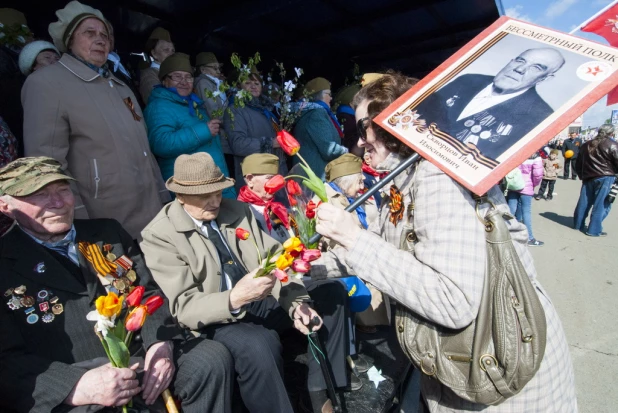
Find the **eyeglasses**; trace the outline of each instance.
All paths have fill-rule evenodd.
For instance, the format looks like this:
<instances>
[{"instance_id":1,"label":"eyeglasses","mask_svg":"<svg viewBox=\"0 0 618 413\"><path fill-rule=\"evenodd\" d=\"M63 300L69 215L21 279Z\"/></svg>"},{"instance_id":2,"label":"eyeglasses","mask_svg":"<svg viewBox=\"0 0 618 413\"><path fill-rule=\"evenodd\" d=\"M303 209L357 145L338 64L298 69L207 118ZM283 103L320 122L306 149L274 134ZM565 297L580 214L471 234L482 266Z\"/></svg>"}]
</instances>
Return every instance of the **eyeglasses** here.
<instances>
[{"instance_id":1,"label":"eyeglasses","mask_svg":"<svg viewBox=\"0 0 618 413\"><path fill-rule=\"evenodd\" d=\"M111 41L109 36L106 32L98 31L92 29L88 29L78 34L84 36L91 40L96 38L98 34L99 35L103 41L107 42Z\"/></svg>"},{"instance_id":2,"label":"eyeglasses","mask_svg":"<svg viewBox=\"0 0 618 413\"><path fill-rule=\"evenodd\" d=\"M178 74L175 74L166 76L175 82L178 83L184 82L189 83L193 82L194 77L190 75L184 76Z\"/></svg>"},{"instance_id":3,"label":"eyeglasses","mask_svg":"<svg viewBox=\"0 0 618 413\"><path fill-rule=\"evenodd\" d=\"M366 132L370 125L370 123L366 124L365 123L365 122L371 120L368 116L357 121L357 132L360 139L364 142L366 141L367 137L367 132Z\"/></svg>"}]
</instances>

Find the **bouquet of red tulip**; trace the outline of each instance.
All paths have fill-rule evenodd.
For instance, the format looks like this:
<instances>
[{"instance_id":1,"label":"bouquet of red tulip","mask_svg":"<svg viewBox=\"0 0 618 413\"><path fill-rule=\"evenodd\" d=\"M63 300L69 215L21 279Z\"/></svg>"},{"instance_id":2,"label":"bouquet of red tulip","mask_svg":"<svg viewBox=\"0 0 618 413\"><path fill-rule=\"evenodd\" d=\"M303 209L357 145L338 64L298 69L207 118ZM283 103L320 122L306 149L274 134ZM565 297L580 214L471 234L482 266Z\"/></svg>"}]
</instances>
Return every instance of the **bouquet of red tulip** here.
<instances>
[{"instance_id":1,"label":"bouquet of red tulip","mask_svg":"<svg viewBox=\"0 0 618 413\"><path fill-rule=\"evenodd\" d=\"M310 249L316 249L317 243L310 243L310 239L315 233L316 220L315 219L316 209L320 203L317 204L311 200L307 200L299 184L294 179L300 180L305 187L317 195L322 202L327 202L326 190L323 182L311 169L307 163L299 153L300 145L292 135L286 131L281 131L277 133L277 141L286 154L292 156L296 156L301 160L300 166L307 176L293 175L289 175L285 177L277 175L270 179L264 186L266 192L273 194L285 187L291 209L291 214L293 218L293 226L296 233L303 245Z\"/></svg>"},{"instance_id":2,"label":"bouquet of red tulip","mask_svg":"<svg viewBox=\"0 0 618 413\"><path fill-rule=\"evenodd\" d=\"M319 258L321 255L320 251L316 249L307 249L296 236L285 241L281 249L268 251L266 258L262 258L261 254L254 239L251 240L256 249L259 262L259 271L256 273L255 278L269 274L274 271L274 276L282 282L288 282L289 279L286 271L291 270L296 274L303 274L309 271L311 267L309 263ZM251 233L243 228L236 228L236 234L237 238L244 241L250 239Z\"/></svg>"},{"instance_id":3,"label":"bouquet of red tulip","mask_svg":"<svg viewBox=\"0 0 618 413\"><path fill-rule=\"evenodd\" d=\"M137 286L128 294L119 296L112 292L98 298L95 303L96 310L88 313L87 320L96 321L95 330L112 365L121 368L128 368L130 356L129 348L134 332L140 330L147 317L155 312L164 302L163 298L157 295L147 299L144 304L141 303L145 290L144 286ZM126 406L123 406L123 412L127 411ZM124 318L121 317L121 312L125 314ZM123 322L118 321L123 318Z\"/></svg>"}]
</instances>

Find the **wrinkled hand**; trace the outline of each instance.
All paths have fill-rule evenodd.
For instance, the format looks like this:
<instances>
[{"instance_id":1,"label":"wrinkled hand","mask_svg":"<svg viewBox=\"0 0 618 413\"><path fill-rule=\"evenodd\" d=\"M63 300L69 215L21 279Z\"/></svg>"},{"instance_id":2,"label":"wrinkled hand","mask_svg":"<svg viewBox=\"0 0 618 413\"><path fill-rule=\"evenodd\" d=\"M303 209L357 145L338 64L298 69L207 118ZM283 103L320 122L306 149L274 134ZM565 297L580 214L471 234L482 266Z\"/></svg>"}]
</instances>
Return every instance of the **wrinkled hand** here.
<instances>
[{"instance_id":1,"label":"wrinkled hand","mask_svg":"<svg viewBox=\"0 0 618 413\"><path fill-rule=\"evenodd\" d=\"M352 248L361 230L354 218L352 214L326 203L322 203L317 210L317 220L316 231L326 237L337 242L347 249Z\"/></svg>"},{"instance_id":2,"label":"wrinkled hand","mask_svg":"<svg viewBox=\"0 0 618 413\"><path fill-rule=\"evenodd\" d=\"M222 121L219 119L211 119L207 124L209 128L211 135L214 136L218 135L220 131Z\"/></svg>"},{"instance_id":3,"label":"wrinkled hand","mask_svg":"<svg viewBox=\"0 0 618 413\"><path fill-rule=\"evenodd\" d=\"M152 345L147 351L144 364L144 373L142 397L147 405L152 405L162 392L169 387L175 372L175 366L173 362L173 344L169 341L159 342Z\"/></svg>"},{"instance_id":4,"label":"wrinkled hand","mask_svg":"<svg viewBox=\"0 0 618 413\"><path fill-rule=\"evenodd\" d=\"M307 326L309 325L311 321L314 317L318 317L320 323L316 326L312 325L312 331L316 331L320 329L323 323L321 318L314 309L310 307L305 302L296 308L293 314L294 322L294 327L303 334L307 335L311 332Z\"/></svg>"},{"instance_id":5,"label":"wrinkled hand","mask_svg":"<svg viewBox=\"0 0 618 413\"><path fill-rule=\"evenodd\" d=\"M272 273L267 275L256 278L254 278L259 268L257 268L244 276L232 289L230 293L230 310L235 310L252 302L262 300L270 294L275 284L276 279Z\"/></svg>"},{"instance_id":6,"label":"wrinkled hand","mask_svg":"<svg viewBox=\"0 0 618 413\"><path fill-rule=\"evenodd\" d=\"M135 370L139 367L137 363L128 368L118 368L112 367L109 363L100 367L87 371L80 379L64 401L64 403L72 406L78 406L94 404L106 406L119 406L127 404L131 398L137 395L142 390L137 379Z\"/></svg>"}]
</instances>

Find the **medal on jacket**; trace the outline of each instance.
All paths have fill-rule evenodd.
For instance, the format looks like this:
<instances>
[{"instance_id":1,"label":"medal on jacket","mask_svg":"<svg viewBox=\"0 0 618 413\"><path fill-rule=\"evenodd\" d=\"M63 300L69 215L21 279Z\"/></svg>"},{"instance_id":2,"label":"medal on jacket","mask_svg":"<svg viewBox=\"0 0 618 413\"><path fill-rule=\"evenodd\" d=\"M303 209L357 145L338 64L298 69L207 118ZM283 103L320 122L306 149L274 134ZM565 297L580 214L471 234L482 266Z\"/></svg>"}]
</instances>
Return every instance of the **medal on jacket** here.
<instances>
[{"instance_id":1,"label":"medal on jacket","mask_svg":"<svg viewBox=\"0 0 618 413\"><path fill-rule=\"evenodd\" d=\"M390 200L389 205L390 215L389 220L393 225L397 226L398 222L403 218L403 211L404 213L402 194L394 184L390 188Z\"/></svg>"}]
</instances>

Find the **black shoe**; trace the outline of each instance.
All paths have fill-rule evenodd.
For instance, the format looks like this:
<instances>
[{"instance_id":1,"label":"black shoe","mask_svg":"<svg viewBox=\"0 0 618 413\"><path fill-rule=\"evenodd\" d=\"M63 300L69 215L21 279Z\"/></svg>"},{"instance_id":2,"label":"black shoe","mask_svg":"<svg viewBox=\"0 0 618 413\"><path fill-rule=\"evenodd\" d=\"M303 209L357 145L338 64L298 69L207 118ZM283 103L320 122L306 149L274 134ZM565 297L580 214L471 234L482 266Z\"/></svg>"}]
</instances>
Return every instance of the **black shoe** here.
<instances>
[{"instance_id":1,"label":"black shoe","mask_svg":"<svg viewBox=\"0 0 618 413\"><path fill-rule=\"evenodd\" d=\"M541 195L535 195L534 198L535 200L539 200L544 197Z\"/></svg>"},{"instance_id":2,"label":"black shoe","mask_svg":"<svg viewBox=\"0 0 618 413\"><path fill-rule=\"evenodd\" d=\"M544 199L547 201L554 199L553 198L553 196L548 196Z\"/></svg>"},{"instance_id":3,"label":"black shoe","mask_svg":"<svg viewBox=\"0 0 618 413\"><path fill-rule=\"evenodd\" d=\"M577 180L577 177L573 177L570 179L574 180Z\"/></svg>"},{"instance_id":4,"label":"black shoe","mask_svg":"<svg viewBox=\"0 0 618 413\"><path fill-rule=\"evenodd\" d=\"M326 390L320 390L322 391L308 392L309 396L309 400L306 399L305 393L301 393L301 397L298 406L300 411L304 413L332 413L333 409L332 404L329 398L328 398Z\"/></svg>"},{"instance_id":5,"label":"black shoe","mask_svg":"<svg viewBox=\"0 0 618 413\"><path fill-rule=\"evenodd\" d=\"M585 234L588 236L593 237L606 237L608 234L605 232L601 232L597 235L593 235L589 233L586 232Z\"/></svg>"},{"instance_id":6,"label":"black shoe","mask_svg":"<svg viewBox=\"0 0 618 413\"><path fill-rule=\"evenodd\" d=\"M363 383L361 379L356 374L352 373L351 374L351 378L350 387L351 391L355 391L359 390L363 387Z\"/></svg>"},{"instance_id":7,"label":"black shoe","mask_svg":"<svg viewBox=\"0 0 618 413\"><path fill-rule=\"evenodd\" d=\"M356 354L358 355L350 356L354 364L355 369L356 369L355 373L359 374L367 372L370 368L371 368L372 364L369 359L365 356L360 354Z\"/></svg>"}]
</instances>

